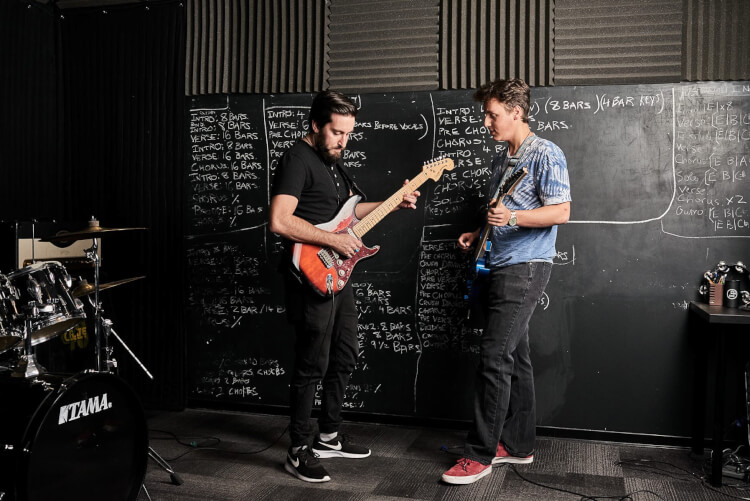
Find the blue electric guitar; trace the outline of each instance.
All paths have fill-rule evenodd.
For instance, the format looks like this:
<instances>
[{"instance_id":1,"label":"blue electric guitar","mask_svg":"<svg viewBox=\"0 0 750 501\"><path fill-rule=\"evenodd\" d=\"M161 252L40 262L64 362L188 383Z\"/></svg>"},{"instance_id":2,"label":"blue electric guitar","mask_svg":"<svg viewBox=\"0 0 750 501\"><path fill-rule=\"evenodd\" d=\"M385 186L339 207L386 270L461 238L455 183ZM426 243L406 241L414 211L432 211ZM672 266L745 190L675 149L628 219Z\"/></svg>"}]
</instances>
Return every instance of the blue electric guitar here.
<instances>
[{"instance_id":1,"label":"blue electric guitar","mask_svg":"<svg viewBox=\"0 0 750 501\"><path fill-rule=\"evenodd\" d=\"M468 290L465 299L472 301L478 297L477 282L488 275L489 270L485 265L486 261L485 257L487 252L491 250L491 242L488 237L492 229L490 224L486 223L481 232L468 273L467 286ZM523 167L509 176L498 189L493 201L488 208L493 208L503 201L506 196L512 193L528 172L527 168Z\"/></svg>"}]
</instances>

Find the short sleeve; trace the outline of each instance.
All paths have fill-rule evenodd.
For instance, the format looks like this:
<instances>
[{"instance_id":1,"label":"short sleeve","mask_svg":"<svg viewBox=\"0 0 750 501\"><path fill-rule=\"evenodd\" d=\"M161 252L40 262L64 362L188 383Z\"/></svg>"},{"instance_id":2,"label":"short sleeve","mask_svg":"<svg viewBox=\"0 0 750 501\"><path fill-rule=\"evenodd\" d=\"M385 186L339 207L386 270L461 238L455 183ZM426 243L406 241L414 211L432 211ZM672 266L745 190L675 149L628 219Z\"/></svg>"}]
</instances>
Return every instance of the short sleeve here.
<instances>
[{"instance_id":1,"label":"short sleeve","mask_svg":"<svg viewBox=\"0 0 750 501\"><path fill-rule=\"evenodd\" d=\"M283 194L293 196L299 200L304 189L305 185L308 181L306 163L300 158L294 152L290 150L283 155L277 167L271 192L272 196Z\"/></svg>"},{"instance_id":2,"label":"short sleeve","mask_svg":"<svg viewBox=\"0 0 750 501\"><path fill-rule=\"evenodd\" d=\"M567 166L566 157L560 148L552 142L547 141L544 147L545 150L540 157L539 167L537 173L537 188L540 199L543 205L553 205L571 201L571 196L569 176Z\"/></svg>"}]
</instances>

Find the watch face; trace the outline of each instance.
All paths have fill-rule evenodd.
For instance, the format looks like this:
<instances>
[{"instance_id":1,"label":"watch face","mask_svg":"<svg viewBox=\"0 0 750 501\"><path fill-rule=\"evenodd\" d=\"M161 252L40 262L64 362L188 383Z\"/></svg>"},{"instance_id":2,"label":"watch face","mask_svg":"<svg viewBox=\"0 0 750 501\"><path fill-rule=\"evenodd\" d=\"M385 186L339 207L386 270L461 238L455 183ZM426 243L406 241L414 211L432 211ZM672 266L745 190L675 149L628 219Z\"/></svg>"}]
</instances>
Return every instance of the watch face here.
<instances>
[{"instance_id":1,"label":"watch face","mask_svg":"<svg viewBox=\"0 0 750 501\"><path fill-rule=\"evenodd\" d=\"M511 213L511 216L508 222L508 225L511 226L515 226L517 222L517 220L515 212Z\"/></svg>"}]
</instances>

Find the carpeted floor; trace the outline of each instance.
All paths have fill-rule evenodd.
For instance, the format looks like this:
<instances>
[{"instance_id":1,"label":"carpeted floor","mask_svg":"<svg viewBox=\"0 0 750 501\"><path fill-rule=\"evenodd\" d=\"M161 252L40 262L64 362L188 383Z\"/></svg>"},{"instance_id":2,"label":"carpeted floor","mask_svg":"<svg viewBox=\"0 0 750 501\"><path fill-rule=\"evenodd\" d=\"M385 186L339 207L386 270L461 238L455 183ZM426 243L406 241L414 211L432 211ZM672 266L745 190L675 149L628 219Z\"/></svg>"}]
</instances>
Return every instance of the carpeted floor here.
<instances>
[{"instance_id":1,"label":"carpeted floor","mask_svg":"<svg viewBox=\"0 0 750 501\"><path fill-rule=\"evenodd\" d=\"M345 423L343 430L357 443L370 447L374 453L367 459L322 459L333 480L320 484L309 484L292 477L283 467L288 441L286 417L211 410L188 410L154 414L148 421L151 447L168 463L182 480L182 485L174 485L168 473L151 460L138 500L223 500L379 501L430 500L435 501L500 499L509 501L601 499L658 500L709 500L750 499L750 484L725 477L722 489L715 489L703 480L703 459L692 456L688 449L641 446L539 437L534 464L495 467L491 475L469 486L451 486L440 482L440 475L458 459L465 431L360 423Z\"/></svg>"}]
</instances>

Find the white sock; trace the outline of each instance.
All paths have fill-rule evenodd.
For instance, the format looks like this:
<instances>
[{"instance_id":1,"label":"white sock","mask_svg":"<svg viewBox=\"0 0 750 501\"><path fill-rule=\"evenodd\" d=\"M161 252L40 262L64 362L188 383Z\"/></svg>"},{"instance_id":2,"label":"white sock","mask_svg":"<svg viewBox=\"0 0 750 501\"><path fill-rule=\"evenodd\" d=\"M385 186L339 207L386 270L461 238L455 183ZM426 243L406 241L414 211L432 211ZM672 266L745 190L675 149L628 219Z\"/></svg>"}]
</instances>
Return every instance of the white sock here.
<instances>
[{"instance_id":1,"label":"white sock","mask_svg":"<svg viewBox=\"0 0 750 501\"><path fill-rule=\"evenodd\" d=\"M332 440L336 438L338 434L337 432L332 432L334 433L321 433L320 436L321 440L327 442Z\"/></svg>"}]
</instances>

